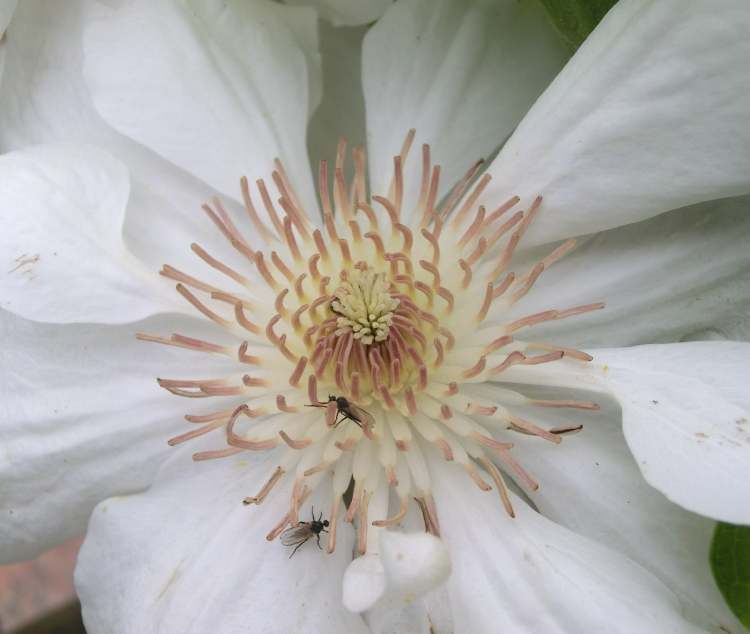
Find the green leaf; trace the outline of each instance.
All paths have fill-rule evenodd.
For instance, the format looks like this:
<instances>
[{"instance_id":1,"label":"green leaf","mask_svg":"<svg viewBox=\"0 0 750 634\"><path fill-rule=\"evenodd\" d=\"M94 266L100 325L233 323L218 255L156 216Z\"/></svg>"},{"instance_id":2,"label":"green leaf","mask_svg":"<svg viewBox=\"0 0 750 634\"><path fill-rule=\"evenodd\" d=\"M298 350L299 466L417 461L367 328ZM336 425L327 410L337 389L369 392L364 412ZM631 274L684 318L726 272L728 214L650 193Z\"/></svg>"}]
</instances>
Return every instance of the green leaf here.
<instances>
[{"instance_id":1,"label":"green leaf","mask_svg":"<svg viewBox=\"0 0 750 634\"><path fill-rule=\"evenodd\" d=\"M714 533L710 555L711 566L715 580L728 605L737 617L746 627L750 628L750 526L740 526L723 523L718 523Z\"/></svg>"},{"instance_id":2,"label":"green leaf","mask_svg":"<svg viewBox=\"0 0 750 634\"><path fill-rule=\"evenodd\" d=\"M576 50L614 4L617 0L539 0L544 7L564 42L572 52Z\"/></svg>"}]
</instances>

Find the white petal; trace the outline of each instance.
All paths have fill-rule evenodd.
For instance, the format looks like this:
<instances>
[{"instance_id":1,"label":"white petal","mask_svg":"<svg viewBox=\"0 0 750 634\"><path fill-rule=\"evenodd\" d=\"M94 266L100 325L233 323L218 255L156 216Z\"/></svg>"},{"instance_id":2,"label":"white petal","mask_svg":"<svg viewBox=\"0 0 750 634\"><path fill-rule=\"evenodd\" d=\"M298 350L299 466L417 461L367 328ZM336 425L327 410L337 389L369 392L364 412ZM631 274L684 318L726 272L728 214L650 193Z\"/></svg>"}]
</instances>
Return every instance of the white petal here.
<instances>
[{"instance_id":1,"label":"white petal","mask_svg":"<svg viewBox=\"0 0 750 634\"><path fill-rule=\"evenodd\" d=\"M2 79L4 72L6 50L5 37L5 32L17 7L17 0L1 0L0 3L0 81Z\"/></svg>"},{"instance_id":2,"label":"white petal","mask_svg":"<svg viewBox=\"0 0 750 634\"><path fill-rule=\"evenodd\" d=\"M423 602L426 610L429 616L429 624L433 629L435 634L449 634L455 631L454 621L449 598L448 583L425 596Z\"/></svg>"},{"instance_id":3,"label":"white petal","mask_svg":"<svg viewBox=\"0 0 750 634\"><path fill-rule=\"evenodd\" d=\"M29 319L58 323L81 322L123 323L180 307L165 290L169 287L137 261L122 242L122 224L129 191L128 173L121 164L103 152L90 147L64 146L42 146L4 155L0 160L0 215L4 229L0 235L0 255L5 272L0 279L1 307Z\"/></svg>"},{"instance_id":4,"label":"white petal","mask_svg":"<svg viewBox=\"0 0 750 634\"><path fill-rule=\"evenodd\" d=\"M3 47L6 53L6 67L0 91L0 134L3 150L16 149L32 144L70 139L61 136L62 130L76 131L95 127L100 121L93 111L84 107L85 99L83 86L66 71L68 67L81 66L77 43L80 38L81 21L76 11L64 10L60 3L34 2L22 2L5 36ZM68 46L54 45L63 38Z\"/></svg>"},{"instance_id":5,"label":"white petal","mask_svg":"<svg viewBox=\"0 0 750 634\"><path fill-rule=\"evenodd\" d=\"M682 633L702 631L683 618L678 600L664 585L644 569L622 556L571 532L537 514L518 498L512 498L517 518L511 518L505 513L494 492L482 492L465 484L460 470L433 457L432 470L442 535L452 553L454 569L448 584L456 632L606 632Z\"/></svg>"},{"instance_id":6,"label":"white petal","mask_svg":"<svg viewBox=\"0 0 750 634\"><path fill-rule=\"evenodd\" d=\"M311 6L318 10L321 16L336 26L351 26L370 23L378 19L394 1L392 0L358 0L354 3L350 0L288 0L286 4Z\"/></svg>"},{"instance_id":7,"label":"white petal","mask_svg":"<svg viewBox=\"0 0 750 634\"><path fill-rule=\"evenodd\" d=\"M592 413L534 408L518 411L519 415L545 427L584 424L581 432L564 438L560 446L517 434L513 435L514 454L540 484L538 491L528 494L535 505L546 517L625 555L653 573L679 597L687 616L711 631L740 631L713 579L707 561L715 523L707 518L691 513L670 502L659 492L647 484L639 472L623 436L619 407L609 399L597 399L602 406L601 412Z\"/></svg>"},{"instance_id":8,"label":"white petal","mask_svg":"<svg viewBox=\"0 0 750 634\"><path fill-rule=\"evenodd\" d=\"M288 512L290 481L278 486L261 506L242 506L242 497L255 492L274 469L273 456L242 455L200 464L193 463L184 451L166 464L150 491L132 496L107 500L95 508L76 571L76 587L82 602L85 625L90 633L160 632L229 633L249 631L282 634L289 632L368 632L361 619L341 607L340 590L341 576L352 551L353 530L340 530L335 553L329 556L312 542L306 543L293 557L278 541L269 544L264 535ZM323 496L312 495L311 504L324 508Z\"/></svg>"},{"instance_id":9,"label":"white petal","mask_svg":"<svg viewBox=\"0 0 750 634\"><path fill-rule=\"evenodd\" d=\"M372 634L450 634L453 629L439 629L432 620L433 614L428 612L422 600L418 600L412 603L396 605L389 603L381 602L366 613L366 619L369 630Z\"/></svg>"},{"instance_id":10,"label":"white petal","mask_svg":"<svg viewBox=\"0 0 750 634\"><path fill-rule=\"evenodd\" d=\"M596 359L607 371L607 381L622 408L625 437L643 475L650 484L660 490L672 501L694 512L731 523L750 524L750 490L740 485L750 472L750 397L747 388L750 371L750 344L730 342L695 342L666 345L640 346L632 348L594 351Z\"/></svg>"},{"instance_id":11,"label":"white petal","mask_svg":"<svg viewBox=\"0 0 750 634\"><path fill-rule=\"evenodd\" d=\"M84 33L85 78L98 112L112 127L140 142L230 196L239 196L237 181L245 173L249 178L270 177L274 158L281 157L302 200L311 200L312 187L305 147L306 122L319 94L319 61L310 48L316 42L315 15L311 9L285 7L259 0L225 2L155 3L144 0L132 0L117 9L99 8Z\"/></svg>"},{"instance_id":12,"label":"white petal","mask_svg":"<svg viewBox=\"0 0 750 634\"><path fill-rule=\"evenodd\" d=\"M550 386L567 387L609 393L620 403L625 437L645 479L675 503L693 512L727 522L741 524L750 523L750 492L736 484L744 479L750 469L750 434L746 420L750 420L750 407L746 386L749 373L750 343L707 341L672 344L636 346L630 348L589 350L595 361L586 363L564 359L544 365L511 368L503 374L503 381Z\"/></svg>"},{"instance_id":13,"label":"white petal","mask_svg":"<svg viewBox=\"0 0 750 634\"><path fill-rule=\"evenodd\" d=\"M501 200L515 193L528 201L538 194L544 195L544 214L528 234L533 243L588 233L641 220L672 209L707 200L750 192L750 128L746 125L750 105L750 5L743 0L721 0L717 2L670 0L655 2L634 0L617 3L523 120L489 170L494 177L487 194L489 200Z\"/></svg>"},{"instance_id":14,"label":"white petal","mask_svg":"<svg viewBox=\"0 0 750 634\"><path fill-rule=\"evenodd\" d=\"M604 301L606 309L540 326L531 331L529 338L580 347L606 347L679 340L696 330L712 328L729 335L741 333L750 309L750 197L705 203L589 237L583 237L574 251L545 271L530 293L515 306L513 318L554 308L558 309Z\"/></svg>"},{"instance_id":15,"label":"white petal","mask_svg":"<svg viewBox=\"0 0 750 634\"><path fill-rule=\"evenodd\" d=\"M368 27L336 28L325 22L320 22L320 50L322 61L323 83L323 99L309 123L308 146L312 164L317 171L320 160L333 161L336 155L337 141L342 137L346 139L350 148L365 145L365 120L364 97L362 90L362 42Z\"/></svg>"},{"instance_id":16,"label":"white petal","mask_svg":"<svg viewBox=\"0 0 750 634\"><path fill-rule=\"evenodd\" d=\"M16 9L18 2L17 0L3 0L0 3L0 36L4 33Z\"/></svg>"},{"instance_id":17,"label":"white petal","mask_svg":"<svg viewBox=\"0 0 750 634\"><path fill-rule=\"evenodd\" d=\"M533 3L444 0L405 0L394 5L366 36L363 54L363 81L365 96L372 191L385 195L393 172L393 156L398 153L407 131L416 127L417 136L408 161L409 170L404 182L412 196L419 188L422 143L431 143L433 163L441 163L441 192L445 193L477 159L490 155L502 144L531 104L564 62L566 54L542 10Z\"/></svg>"},{"instance_id":18,"label":"white petal","mask_svg":"<svg viewBox=\"0 0 750 634\"><path fill-rule=\"evenodd\" d=\"M136 329L148 332L168 332L173 328L201 337L202 324L184 318L154 319L133 326L47 325L30 322L0 311L1 368L0 383L0 444L3 448L0 460L0 480L4 483L0 500L0 562L30 558L54 544L83 532L92 507L107 496L139 490L148 486L161 461L171 450L165 441L185 429L184 412L205 413L206 403L196 411L195 404L166 395L156 384L156 374L173 378L196 378L221 367L206 356L166 347L157 354L152 346L135 340ZM209 411L228 407L212 402ZM192 362L198 370L185 369Z\"/></svg>"},{"instance_id":19,"label":"white petal","mask_svg":"<svg viewBox=\"0 0 750 634\"><path fill-rule=\"evenodd\" d=\"M727 337L721 332L713 328L706 328L693 331L680 338L680 342L707 341L725 341L735 339L734 337Z\"/></svg>"},{"instance_id":20,"label":"white petal","mask_svg":"<svg viewBox=\"0 0 750 634\"><path fill-rule=\"evenodd\" d=\"M83 58L80 45L86 21L62 3L37 2L30 0L19 8L7 35L8 71L0 88L0 142L6 148L22 148L40 142L74 141L100 146L128 166L131 179L131 194L125 215L124 238L129 249L153 272L166 263L221 287L206 266L196 267L198 260L188 247L194 241L233 267L244 266L244 273L250 276L246 262L238 263L227 242L200 209L200 205L218 194L215 190L131 139L121 135L104 122L95 110L82 76ZM254 231L247 231L247 214L225 199L224 203L248 241L253 245L260 239Z\"/></svg>"}]
</instances>

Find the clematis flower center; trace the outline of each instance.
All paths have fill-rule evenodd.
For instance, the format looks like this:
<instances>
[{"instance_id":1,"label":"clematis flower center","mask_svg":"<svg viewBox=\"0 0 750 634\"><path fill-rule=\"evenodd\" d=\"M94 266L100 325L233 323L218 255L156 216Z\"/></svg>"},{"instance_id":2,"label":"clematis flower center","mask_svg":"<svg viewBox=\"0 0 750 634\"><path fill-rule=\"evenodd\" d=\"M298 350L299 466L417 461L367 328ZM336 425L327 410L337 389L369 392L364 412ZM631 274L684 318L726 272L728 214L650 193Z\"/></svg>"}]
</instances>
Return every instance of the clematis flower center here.
<instances>
[{"instance_id":1,"label":"clematis flower center","mask_svg":"<svg viewBox=\"0 0 750 634\"><path fill-rule=\"evenodd\" d=\"M331 304L332 311L341 316L336 320L336 336L350 336L366 345L383 342L388 338L394 315L400 301L391 294L384 273L375 273L364 264L361 269L346 275L346 280L334 294L334 299Z\"/></svg>"},{"instance_id":2,"label":"clematis flower center","mask_svg":"<svg viewBox=\"0 0 750 634\"><path fill-rule=\"evenodd\" d=\"M173 445L216 431L219 449L193 454L197 461L280 447L279 462L257 494L244 499L245 504L261 504L287 475L294 479L288 511L268 534L269 541L299 521L301 504L320 485L330 488L328 552L334 550L341 505L348 499L344 520L358 525L359 553L367 551L368 531L402 522L414 500L429 532L440 534L425 452L429 443L438 448L446 462L457 463L481 490L496 489L508 514L514 515L505 477L533 491L538 485L511 453L513 434L527 434L559 445L563 434L580 431L581 425L548 429L517 414L519 407L599 409L587 401L533 399L503 381L503 373L515 365L537 366L567 358L584 364L592 358L586 353L522 336L533 326L603 308L599 303L508 317L546 270L576 246L567 240L520 275L508 270L519 243L542 207L541 196L514 212L520 201L516 196L490 209L477 204L491 176L478 176L482 162L475 163L438 205L440 166L432 166L429 145L422 146L420 190L415 204L405 210L403 169L414 138L412 129L394 160L392 181L387 195L367 194L364 150L353 149L354 176L349 183L345 178L346 145L340 142L332 180L325 160L319 169L320 227L313 222L312 201L301 202L279 160L272 175L279 196L273 201L264 180L258 180L255 197L245 177L239 182L249 222L265 246L253 248L218 198L202 209L247 264L239 271L195 243L190 248L205 264L224 275L233 288L220 288L168 265L160 273L177 282L177 291L199 312L238 339L235 347L176 334L167 337L139 334L141 339L227 357L238 363L236 375L203 379L159 379L159 385L175 395L190 398L221 398L228 402L211 414L187 414L185 419L197 427L168 441ZM373 521L369 516L373 495L391 488L399 507Z\"/></svg>"}]
</instances>

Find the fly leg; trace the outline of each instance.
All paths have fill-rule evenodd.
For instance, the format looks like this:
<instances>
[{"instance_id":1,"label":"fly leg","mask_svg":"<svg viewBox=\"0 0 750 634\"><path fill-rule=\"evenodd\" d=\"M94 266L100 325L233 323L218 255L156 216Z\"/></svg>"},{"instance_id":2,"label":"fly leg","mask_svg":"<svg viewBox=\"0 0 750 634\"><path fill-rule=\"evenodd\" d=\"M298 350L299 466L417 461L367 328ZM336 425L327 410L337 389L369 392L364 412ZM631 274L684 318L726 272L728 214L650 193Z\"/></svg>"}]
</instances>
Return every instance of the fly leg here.
<instances>
[{"instance_id":1,"label":"fly leg","mask_svg":"<svg viewBox=\"0 0 750 634\"><path fill-rule=\"evenodd\" d=\"M345 420L349 420L353 421L356 425L362 428L362 424L361 423L358 419L347 413L343 413L344 418L342 419Z\"/></svg>"},{"instance_id":2,"label":"fly leg","mask_svg":"<svg viewBox=\"0 0 750 634\"><path fill-rule=\"evenodd\" d=\"M334 430L344 419L345 421L345 417L341 418L338 417L342 416L342 412L339 410L337 410L336 417L333 426Z\"/></svg>"}]
</instances>

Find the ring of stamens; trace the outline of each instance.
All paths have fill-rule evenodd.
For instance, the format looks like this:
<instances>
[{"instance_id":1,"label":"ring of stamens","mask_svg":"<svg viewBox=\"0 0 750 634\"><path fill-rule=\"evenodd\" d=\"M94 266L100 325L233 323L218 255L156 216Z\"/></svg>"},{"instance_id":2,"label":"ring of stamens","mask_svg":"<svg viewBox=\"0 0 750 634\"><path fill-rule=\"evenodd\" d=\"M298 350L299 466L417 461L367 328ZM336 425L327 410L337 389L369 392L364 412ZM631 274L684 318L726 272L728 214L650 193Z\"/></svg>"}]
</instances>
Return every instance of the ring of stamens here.
<instances>
[{"instance_id":1,"label":"ring of stamens","mask_svg":"<svg viewBox=\"0 0 750 634\"><path fill-rule=\"evenodd\" d=\"M333 174L324 160L319 167L319 191L323 223L316 229L279 160L272 175L278 197L274 201L264 180L258 180L255 199L247 179L241 179L241 192L249 221L268 249L253 250L219 199L203 206L206 215L247 264L238 271L195 244L192 252L235 284L236 290L221 289L165 264L160 274L177 282L177 291L202 315L239 338L236 348L176 334L166 337L139 334L140 339L228 357L239 363L236 376L201 380L159 379L159 385L173 394L189 398L223 397L233 402L212 413L184 417L197 427L168 441L173 445L222 429L227 446L194 454L196 461L285 446L280 462L257 494L243 501L260 505L287 474L295 473L289 510L267 537L272 539L298 520L300 506L328 473L331 477L331 504L328 551L334 550L341 498L354 481L345 521L359 522L359 552L366 552L369 526L384 527L399 523L415 499L428 531L440 533L421 442L434 443L446 460L458 463L481 490L496 488L506 512L514 514L504 478L510 475L530 491L539 485L511 454L512 444L502 437L516 432L559 444L563 435L581 430L579 425L547 429L514 413L516 406L597 410L597 404L585 401L532 399L506 387L493 387L491 399L480 390L482 382L497 382L511 366L548 364L564 358L582 363L592 360L588 353L518 337L533 326L604 308L600 303L535 313L510 321L503 318L508 308L524 299L544 271L574 248L575 241L566 241L521 275L508 270L517 246L542 207L540 196L525 210L510 212L521 202L515 196L492 210L477 204L491 177L486 173L471 186L482 164L476 162L438 206L440 167L431 165L429 145L422 146L422 175L412 228L403 222L403 168L415 136L412 129L395 161L389 195L367 197L364 150L353 149L354 175L350 183L344 178L345 143L339 143ZM376 425L336 424L336 403L320 401L320 393L342 396L372 414ZM368 521L369 500L382 481L390 484L400 501L398 510L388 517Z\"/></svg>"}]
</instances>

